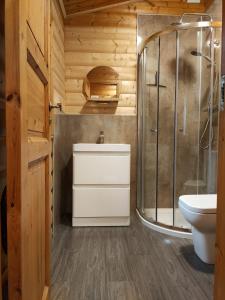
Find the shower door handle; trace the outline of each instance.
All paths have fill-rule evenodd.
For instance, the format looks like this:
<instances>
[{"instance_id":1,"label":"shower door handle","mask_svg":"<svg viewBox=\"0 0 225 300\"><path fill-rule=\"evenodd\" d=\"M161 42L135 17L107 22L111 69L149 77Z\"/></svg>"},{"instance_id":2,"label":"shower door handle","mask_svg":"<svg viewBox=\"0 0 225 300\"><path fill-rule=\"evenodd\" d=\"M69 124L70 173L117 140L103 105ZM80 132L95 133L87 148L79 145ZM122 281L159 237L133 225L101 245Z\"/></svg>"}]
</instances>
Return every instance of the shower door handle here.
<instances>
[{"instance_id":1,"label":"shower door handle","mask_svg":"<svg viewBox=\"0 0 225 300\"><path fill-rule=\"evenodd\" d=\"M158 130L153 128L149 130L153 133L158 133Z\"/></svg>"}]
</instances>

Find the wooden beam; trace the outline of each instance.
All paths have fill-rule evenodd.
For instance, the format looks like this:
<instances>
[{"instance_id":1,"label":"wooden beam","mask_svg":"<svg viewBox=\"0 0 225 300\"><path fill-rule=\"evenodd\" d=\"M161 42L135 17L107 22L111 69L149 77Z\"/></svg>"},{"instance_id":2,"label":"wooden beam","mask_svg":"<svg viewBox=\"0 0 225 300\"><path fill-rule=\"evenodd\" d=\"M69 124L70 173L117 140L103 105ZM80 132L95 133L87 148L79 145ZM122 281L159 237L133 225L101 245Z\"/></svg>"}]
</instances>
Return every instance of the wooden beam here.
<instances>
[{"instance_id":1,"label":"wooden beam","mask_svg":"<svg viewBox=\"0 0 225 300\"><path fill-rule=\"evenodd\" d=\"M142 0L122 0L124 1L118 0L118 2L116 3L104 5L94 8L81 11L76 12L72 14L67 15L66 18L70 18L75 16L84 14L98 12L107 9L114 8L120 6L121 6L132 3L133 2L139 2ZM58 1L62 1L64 0L60 0Z\"/></svg>"}]
</instances>

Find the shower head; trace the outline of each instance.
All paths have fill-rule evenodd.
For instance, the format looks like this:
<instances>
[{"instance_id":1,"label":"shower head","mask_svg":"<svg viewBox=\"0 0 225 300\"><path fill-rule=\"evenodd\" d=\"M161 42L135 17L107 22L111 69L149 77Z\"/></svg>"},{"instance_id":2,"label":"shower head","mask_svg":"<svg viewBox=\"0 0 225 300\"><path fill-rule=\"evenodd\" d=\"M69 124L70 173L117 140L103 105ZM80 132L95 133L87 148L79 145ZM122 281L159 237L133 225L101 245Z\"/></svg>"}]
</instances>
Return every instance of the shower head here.
<instances>
[{"instance_id":1,"label":"shower head","mask_svg":"<svg viewBox=\"0 0 225 300\"><path fill-rule=\"evenodd\" d=\"M196 50L192 50L194 51L191 51L191 55L199 57L202 57L211 63L212 63L212 61L208 56L204 55L200 52Z\"/></svg>"}]
</instances>

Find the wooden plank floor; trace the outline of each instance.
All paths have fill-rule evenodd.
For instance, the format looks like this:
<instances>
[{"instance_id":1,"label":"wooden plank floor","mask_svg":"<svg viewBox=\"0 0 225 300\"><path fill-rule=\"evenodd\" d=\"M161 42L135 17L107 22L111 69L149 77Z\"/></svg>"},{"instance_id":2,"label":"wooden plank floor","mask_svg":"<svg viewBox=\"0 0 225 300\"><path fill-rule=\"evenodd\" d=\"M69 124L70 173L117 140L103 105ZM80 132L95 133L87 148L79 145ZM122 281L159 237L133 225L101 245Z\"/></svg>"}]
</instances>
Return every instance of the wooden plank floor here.
<instances>
[{"instance_id":1,"label":"wooden plank floor","mask_svg":"<svg viewBox=\"0 0 225 300\"><path fill-rule=\"evenodd\" d=\"M131 226L126 228L117 227L101 228L72 228L68 225L61 225L56 228L56 232L53 250L52 275L52 285L51 300L157 300L199 300L212 299L213 285L213 267L205 265L195 256L192 244L189 240L173 238L153 231L145 227L133 215Z\"/></svg>"}]
</instances>

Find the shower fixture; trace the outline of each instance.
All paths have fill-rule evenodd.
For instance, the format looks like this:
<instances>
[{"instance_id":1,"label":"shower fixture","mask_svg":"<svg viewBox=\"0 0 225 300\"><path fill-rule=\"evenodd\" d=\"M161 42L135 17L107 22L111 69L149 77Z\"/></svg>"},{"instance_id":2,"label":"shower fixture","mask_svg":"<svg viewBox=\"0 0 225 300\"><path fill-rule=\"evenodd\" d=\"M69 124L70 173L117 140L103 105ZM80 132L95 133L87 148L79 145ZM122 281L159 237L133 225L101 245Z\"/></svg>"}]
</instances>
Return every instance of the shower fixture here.
<instances>
[{"instance_id":1,"label":"shower fixture","mask_svg":"<svg viewBox=\"0 0 225 300\"><path fill-rule=\"evenodd\" d=\"M217 40L212 41L214 42L208 41L207 43L208 47L211 47L211 43L213 43L214 49L220 48L221 44L219 40L215 39Z\"/></svg>"},{"instance_id":2,"label":"shower fixture","mask_svg":"<svg viewBox=\"0 0 225 300\"><path fill-rule=\"evenodd\" d=\"M138 64L138 158L137 170L138 174L137 197L137 208L138 214L144 224L152 229L172 235L184 237L190 237L190 226L185 221L179 211L178 202L180 195L190 194L205 194L212 191L216 191L216 180L214 180L216 172L217 144L218 137L219 111L220 63L219 59L220 55L219 40L213 39L221 34L221 24L212 20L208 15L191 14L191 21L187 14L181 18L179 23L175 23L158 32L154 33L143 42L139 51ZM158 83L167 85L167 89L160 89ZM155 86L158 88L149 88L149 82L150 87ZM191 60L191 55L195 57ZM219 50L215 51L216 46Z\"/></svg>"},{"instance_id":3,"label":"shower fixture","mask_svg":"<svg viewBox=\"0 0 225 300\"><path fill-rule=\"evenodd\" d=\"M208 61L208 62L212 63L212 59L209 57L205 55L204 55L200 52L196 50L192 50L194 51L191 51L191 55L198 57L202 57Z\"/></svg>"},{"instance_id":4,"label":"shower fixture","mask_svg":"<svg viewBox=\"0 0 225 300\"><path fill-rule=\"evenodd\" d=\"M185 24L189 24L185 22L184 23L184 18L187 16L191 17L195 17L200 18L200 19L201 22L206 21L212 22L213 21L212 17L208 14L202 13L184 13L181 17L179 21L177 22L172 23L171 26L180 26ZM198 23L199 21L199 20L197 21ZM204 19L206 20L203 20ZM190 20L189 21L190 23Z\"/></svg>"},{"instance_id":5,"label":"shower fixture","mask_svg":"<svg viewBox=\"0 0 225 300\"><path fill-rule=\"evenodd\" d=\"M212 113L218 113L219 111L219 106L217 105L212 105L211 107L211 103L213 96L210 94L209 96L207 109L204 109L203 112L208 112L208 117L202 132L200 136L200 144L199 142L200 149L205 150L209 149L210 143L212 144L214 139L214 129L212 125L211 132L211 136L208 137L208 141L206 145L204 145L204 139L208 129L209 129L210 125L211 112ZM216 90L218 90L219 81L218 78L218 72L215 77L215 80L213 90L213 95L215 94Z\"/></svg>"},{"instance_id":6,"label":"shower fixture","mask_svg":"<svg viewBox=\"0 0 225 300\"><path fill-rule=\"evenodd\" d=\"M220 42L219 40L214 40L213 44L214 42L214 47L217 48L219 48L221 43Z\"/></svg>"}]
</instances>

